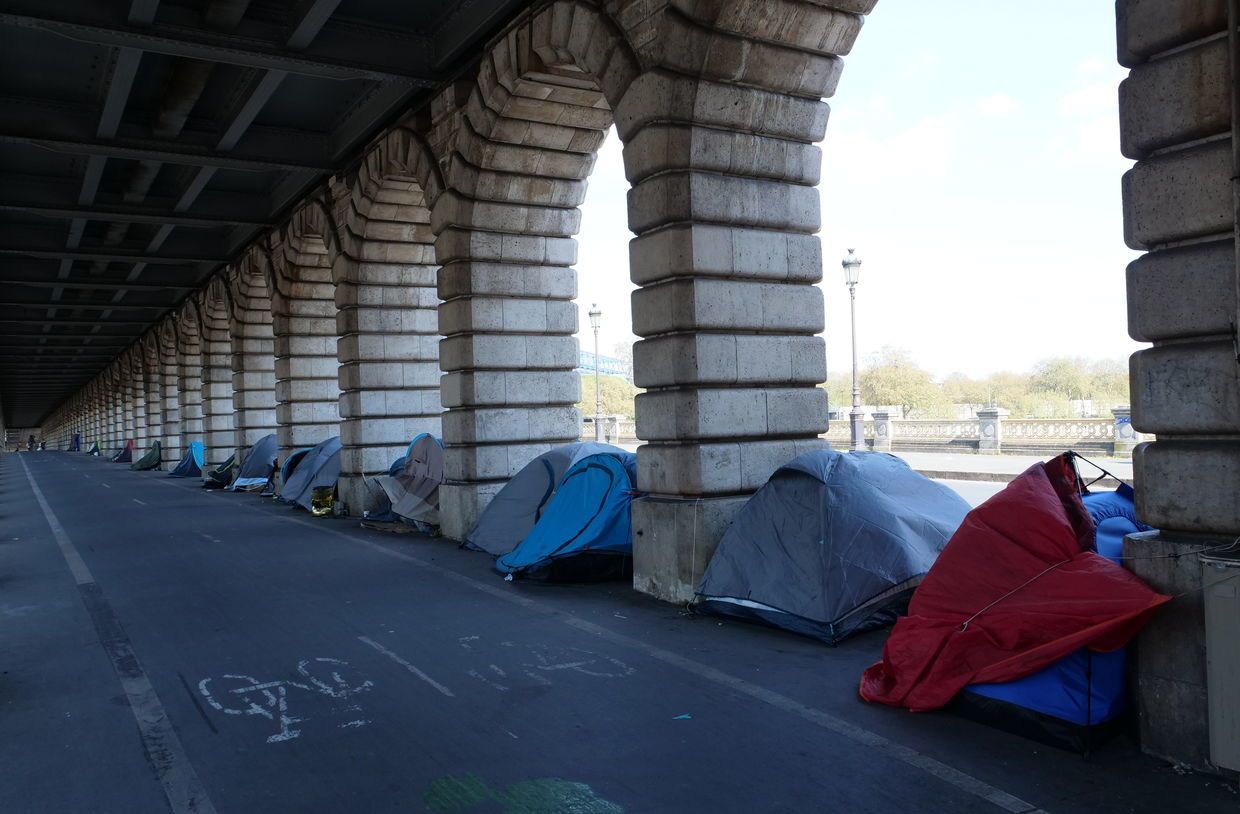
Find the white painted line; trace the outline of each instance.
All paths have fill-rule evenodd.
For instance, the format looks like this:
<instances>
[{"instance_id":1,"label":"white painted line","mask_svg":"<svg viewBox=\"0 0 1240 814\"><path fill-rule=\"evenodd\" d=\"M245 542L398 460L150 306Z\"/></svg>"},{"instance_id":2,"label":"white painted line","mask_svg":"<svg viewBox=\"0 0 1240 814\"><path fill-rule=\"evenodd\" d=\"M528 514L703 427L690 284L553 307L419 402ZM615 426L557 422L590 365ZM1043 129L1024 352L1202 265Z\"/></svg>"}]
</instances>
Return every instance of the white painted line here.
<instances>
[{"instance_id":1,"label":"white painted line","mask_svg":"<svg viewBox=\"0 0 1240 814\"><path fill-rule=\"evenodd\" d=\"M105 488L111 488L109 484L104 483L102 484L101 485Z\"/></svg>"},{"instance_id":2,"label":"white painted line","mask_svg":"<svg viewBox=\"0 0 1240 814\"><path fill-rule=\"evenodd\" d=\"M950 785L982 799L1011 814L1048 814L1043 809L936 759L879 734L802 703L794 699L675 653L622 634L617 633L501 587L483 582L403 552L391 549L376 542L319 524L291 517L290 522L350 541L391 557L403 560L446 579L465 585L509 603L531 609L592 635L643 653L649 657L792 714L840 736L920 770ZM241 504L254 512L266 513L261 507ZM490 682L480 673L475 678ZM165 481L155 481L171 486L179 486Z\"/></svg>"},{"instance_id":3,"label":"white painted line","mask_svg":"<svg viewBox=\"0 0 1240 814\"><path fill-rule=\"evenodd\" d=\"M221 543L222 541L215 537L206 533L200 532L199 534L203 537L209 541L216 543Z\"/></svg>"},{"instance_id":4,"label":"white painted line","mask_svg":"<svg viewBox=\"0 0 1240 814\"><path fill-rule=\"evenodd\" d=\"M133 502L134 502L140 505L147 505L142 501L136 498L132 498Z\"/></svg>"},{"instance_id":5,"label":"white painted line","mask_svg":"<svg viewBox=\"0 0 1240 814\"><path fill-rule=\"evenodd\" d=\"M359 640L386 656L434 688L447 697L454 697L454 693L443 685L437 682L415 666L370 638L365 636L359 636Z\"/></svg>"},{"instance_id":6,"label":"white painted line","mask_svg":"<svg viewBox=\"0 0 1240 814\"><path fill-rule=\"evenodd\" d=\"M128 637L86 565L45 498L25 462L19 458L30 486L79 589L81 598L99 634L106 625L108 637L100 636L100 641L111 660L136 722L150 763L174 814L215 814L216 810L191 763L152 684L144 671Z\"/></svg>"}]
</instances>

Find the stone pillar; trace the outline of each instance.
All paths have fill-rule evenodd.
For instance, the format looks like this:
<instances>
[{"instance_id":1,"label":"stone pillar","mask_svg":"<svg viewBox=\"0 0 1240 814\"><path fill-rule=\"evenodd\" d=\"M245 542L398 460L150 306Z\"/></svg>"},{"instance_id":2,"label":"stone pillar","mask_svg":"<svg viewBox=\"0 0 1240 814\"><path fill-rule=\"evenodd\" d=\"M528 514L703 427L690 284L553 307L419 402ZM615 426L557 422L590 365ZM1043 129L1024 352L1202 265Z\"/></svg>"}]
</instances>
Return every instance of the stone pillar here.
<instances>
[{"instance_id":1,"label":"stone pillar","mask_svg":"<svg viewBox=\"0 0 1240 814\"><path fill-rule=\"evenodd\" d=\"M236 431L234 447L240 461L251 447L259 439L276 431L274 384L274 340L269 292L263 269L258 265L261 259L252 254L230 271L232 313L230 322L234 416Z\"/></svg>"},{"instance_id":2,"label":"stone pillar","mask_svg":"<svg viewBox=\"0 0 1240 814\"><path fill-rule=\"evenodd\" d=\"M180 408L182 447L181 458L193 442L204 442L202 400L202 374L203 370L201 328L196 309L192 304L186 306L178 316L179 322L176 332L175 378Z\"/></svg>"},{"instance_id":3,"label":"stone pillar","mask_svg":"<svg viewBox=\"0 0 1240 814\"><path fill-rule=\"evenodd\" d=\"M162 425L161 451L164 468L172 469L180 461L184 453L184 446L182 442L182 425L178 368L177 335L172 319L167 319L158 329L159 372L161 387Z\"/></svg>"},{"instance_id":4,"label":"stone pillar","mask_svg":"<svg viewBox=\"0 0 1240 814\"><path fill-rule=\"evenodd\" d=\"M145 376L140 351L135 350L130 357L126 383L127 387L127 411L126 418L127 440L134 441L134 456L138 455L145 448L147 433Z\"/></svg>"},{"instance_id":5,"label":"stone pillar","mask_svg":"<svg viewBox=\"0 0 1240 814\"><path fill-rule=\"evenodd\" d=\"M316 445L339 434L339 400L336 311L331 265L321 232L325 227L318 223L315 234L297 234L292 226L286 228L272 252L272 298L274 341L275 412L281 464L294 449Z\"/></svg>"},{"instance_id":6,"label":"stone pillar","mask_svg":"<svg viewBox=\"0 0 1240 814\"><path fill-rule=\"evenodd\" d=\"M1232 342L1240 316L1237 309L1236 192L1231 140L1240 113L1231 106L1229 57L1226 2L1120 0L1117 4L1119 61L1132 70L1120 89L1121 147L1125 156L1137 162L1123 180L1125 239L1130 248L1147 252L1127 269L1129 333L1137 341L1154 343L1131 357L1132 430L1157 435L1157 441L1137 445L1133 451L1138 517L1161 532L1128 538L1129 567L1160 592L1189 595L1162 608L1139 637L1134 666L1142 749L1200 770L1211 770L1205 665L1207 658L1200 593L1200 563L1194 551L1240 536L1240 376Z\"/></svg>"},{"instance_id":7,"label":"stone pillar","mask_svg":"<svg viewBox=\"0 0 1240 814\"><path fill-rule=\"evenodd\" d=\"M997 407L986 407L977 411L977 417L979 424L979 443L977 453L985 455L994 455L1001 454L1002 442L1002 419L1010 414L1007 410Z\"/></svg>"},{"instance_id":8,"label":"stone pillar","mask_svg":"<svg viewBox=\"0 0 1240 814\"><path fill-rule=\"evenodd\" d=\"M1127 458L1131 457L1133 450L1139 442L1139 438L1131 423L1131 408L1127 406L1112 408L1112 413L1114 417L1114 438L1112 454L1117 458Z\"/></svg>"},{"instance_id":9,"label":"stone pillar","mask_svg":"<svg viewBox=\"0 0 1240 814\"><path fill-rule=\"evenodd\" d=\"M892 447L894 425L890 413L885 410L878 410L873 413L874 433L873 451L891 453Z\"/></svg>"},{"instance_id":10,"label":"stone pillar","mask_svg":"<svg viewBox=\"0 0 1240 814\"><path fill-rule=\"evenodd\" d=\"M409 176L424 176L430 169L404 159L413 148L406 130L396 131L368 158L355 181L340 196L338 210L340 251L335 263L339 374L342 453L339 497L353 515L372 508L373 491L365 486L365 478L384 472L403 453L411 439L422 431L442 438L440 393L437 273L429 213L421 184Z\"/></svg>"},{"instance_id":11,"label":"stone pillar","mask_svg":"<svg viewBox=\"0 0 1240 814\"><path fill-rule=\"evenodd\" d=\"M163 408L162 399L163 389L160 369L158 345L154 336L148 335L143 344L144 381L146 392L147 436L145 445L140 449L141 454L153 448L155 442L159 441L161 448L161 463L163 452ZM138 450L135 451L135 460L138 456Z\"/></svg>"},{"instance_id":12,"label":"stone pillar","mask_svg":"<svg viewBox=\"0 0 1240 814\"><path fill-rule=\"evenodd\" d=\"M194 304L201 333L201 401L204 450L204 472L221 464L236 450L236 418L233 400L233 385L231 323L231 311L224 282L217 276Z\"/></svg>"}]
</instances>

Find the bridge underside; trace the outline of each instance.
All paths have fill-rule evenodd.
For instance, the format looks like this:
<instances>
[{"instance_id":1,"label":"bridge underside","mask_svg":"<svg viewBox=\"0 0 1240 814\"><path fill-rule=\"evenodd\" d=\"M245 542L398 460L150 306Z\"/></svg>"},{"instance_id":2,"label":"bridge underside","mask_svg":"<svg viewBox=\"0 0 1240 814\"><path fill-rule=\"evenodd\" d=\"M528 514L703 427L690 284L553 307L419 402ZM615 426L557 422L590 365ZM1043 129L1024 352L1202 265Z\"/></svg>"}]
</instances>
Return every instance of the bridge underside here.
<instances>
[{"instance_id":1,"label":"bridge underside","mask_svg":"<svg viewBox=\"0 0 1240 814\"><path fill-rule=\"evenodd\" d=\"M0 15L0 91L7 97L0 141L0 391L5 427L37 427L56 446L76 433L106 449L160 442L166 467L198 440L215 464L275 432L282 452L338 434L343 442L341 498L354 514L368 507L362 479L385 469L418 431L440 435L448 447L441 510L445 535L459 539L506 480L539 453L579 435L575 244L586 180L609 127L622 139L627 178L637 386L638 487L647 497L634 503L635 587L665 600L687 600L734 511L782 463L825 442L826 408L817 180L830 96L873 0L722 0L397 3L372 0L133 2L128 11L83 0L73 4L9 3ZM1140 515L1178 552L1240 528L1240 382L1234 349L1237 303L1233 138L1237 118L1228 83L1230 49L1224 2L1122 0L1117 4L1120 60L1132 73L1121 89L1123 152L1138 162L1123 181L1127 243L1147 253L1127 270L1131 336L1154 344L1132 358L1132 427L1159 438L1134 453ZM1174 697L1179 718L1144 717L1147 749L1207 767L1204 663L1199 608L1165 615L1148 634L1167 659L1144 659L1138 670L1143 700ZM1193 577L1136 566L1160 588L1193 590Z\"/></svg>"}]
</instances>

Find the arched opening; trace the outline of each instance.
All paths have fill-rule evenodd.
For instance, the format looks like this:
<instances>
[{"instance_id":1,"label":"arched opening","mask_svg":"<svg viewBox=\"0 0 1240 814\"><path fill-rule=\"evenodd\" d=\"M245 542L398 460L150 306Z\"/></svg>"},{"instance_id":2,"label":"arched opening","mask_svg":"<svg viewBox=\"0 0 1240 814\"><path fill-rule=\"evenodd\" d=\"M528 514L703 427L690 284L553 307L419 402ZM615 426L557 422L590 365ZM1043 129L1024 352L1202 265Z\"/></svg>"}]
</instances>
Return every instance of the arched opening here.
<instances>
[{"instance_id":1,"label":"arched opening","mask_svg":"<svg viewBox=\"0 0 1240 814\"><path fill-rule=\"evenodd\" d=\"M292 221L281 230L270 248L271 317L274 336L274 379L275 415L281 463L296 449L313 446L339 434L339 397L335 292L327 243L332 240L321 205L315 200L294 215Z\"/></svg>"},{"instance_id":2,"label":"arched opening","mask_svg":"<svg viewBox=\"0 0 1240 814\"><path fill-rule=\"evenodd\" d=\"M274 342L270 291L266 271L260 265L255 253L251 253L228 270L229 335L231 351L233 417L235 429L233 447L240 461L256 441L276 431L275 403Z\"/></svg>"},{"instance_id":3,"label":"arched opening","mask_svg":"<svg viewBox=\"0 0 1240 814\"><path fill-rule=\"evenodd\" d=\"M181 423L182 457L192 443L204 443L203 418L203 383L202 334L196 306L192 302L185 305L173 319L173 327L176 342L174 362L175 378Z\"/></svg>"},{"instance_id":4,"label":"arched opening","mask_svg":"<svg viewBox=\"0 0 1240 814\"><path fill-rule=\"evenodd\" d=\"M201 339L201 401L204 449L204 462L210 468L221 464L235 451L237 438L233 392L233 376L231 326L231 309L226 282L218 276L194 298L192 308L187 308L187 322L190 310L199 328Z\"/></svg>"},{"instance_id":5,"label":"arched opening","mask_svg":"<svg viewBox=\"0 0 1240 814\"><path fill-rule=\"evenodd\" d=\"M162 408L161 457L164 464L175 466L181 459L184 451L179 379L178 358L178 338L174 317L169 317L160 325L158 335L158 352Z\"/></svg>"}]
</instances>

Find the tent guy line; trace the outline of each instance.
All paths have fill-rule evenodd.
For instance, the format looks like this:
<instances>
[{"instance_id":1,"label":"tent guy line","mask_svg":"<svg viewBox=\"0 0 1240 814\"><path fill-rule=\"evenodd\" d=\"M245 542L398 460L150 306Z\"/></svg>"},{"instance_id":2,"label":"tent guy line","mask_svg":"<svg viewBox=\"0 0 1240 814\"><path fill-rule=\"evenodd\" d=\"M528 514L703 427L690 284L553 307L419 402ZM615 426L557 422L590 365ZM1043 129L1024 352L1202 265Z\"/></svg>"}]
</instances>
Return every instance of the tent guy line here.
<instances>
[{"instance_id":1,"label":"tent guy line","mask_svg":"<svg viewBox=\"0 0 1240 814\"><path fill-rule=\"evenodd\" d=\"M713 683L760 701L922 771L965 792L980 798L1011 814L1049 814L1037 806L941 761L865 728L715 668L558 610L541 602L513 593L508 588L488 584L412 555L318 522L289 517L288 521L332 535L406 562L441 577L558 621L586 633L636 651ZM155 483L181 488L190 494L201 494L178 483L156 478ZM267 513L265 507L242 504L243 508L260 513Z\"/></svg>"},{"instance_id":2,"label":"tent guy line","mask_svg":"<svg viewBox=\"0 0 1240 814\"><path fill-rule=\"evenodd\" d=\"M30 487L79 590L80 598L95 628L100 644L110 659L134 717L151 765L174 814L215 814L215 808L190 761L165 709L134 651L132 643L92 574L48 503L25 461L19 455L18 460L23 469Z\"/></svg>"}]
</instances>

